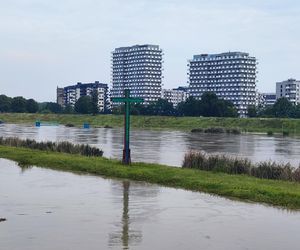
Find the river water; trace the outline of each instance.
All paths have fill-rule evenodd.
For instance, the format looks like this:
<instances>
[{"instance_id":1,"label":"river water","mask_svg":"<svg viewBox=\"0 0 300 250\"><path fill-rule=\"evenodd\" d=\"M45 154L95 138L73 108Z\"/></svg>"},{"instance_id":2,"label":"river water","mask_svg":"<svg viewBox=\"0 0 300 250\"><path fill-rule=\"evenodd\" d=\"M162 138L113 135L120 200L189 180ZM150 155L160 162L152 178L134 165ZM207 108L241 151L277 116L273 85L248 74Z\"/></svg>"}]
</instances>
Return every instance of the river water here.
<instances>
[{"instance_id":1,"label":"river water","mask_svg":"<svg viewBox=\"0 0 300 250\"><path fill-rule=\"evenodd\" d=\"M266 160L275 160L281 162L289 162L295 166L299 166L300 137L290 137L244 134L240 135L191 133L187 132L173 131L160 131L140 130L132 130L131 137L131 141L132 161L136 161L158 163L174 166L181 166L185 153L191 150L203 150L209 153L222 153L237 156L246 157L255 162ZM39 140L45 140L58 141L67 140L76 143L88 143L103 149L105 157L121 158L123 144L123 130L120 128L108 129L110 128L92 128L88 129L78 128L69 128L62 126L47 126L37 127L26 125L2 124L0 127L0 136L17 136L23 138L29 138Z\"/></svg>"},{"instance_id":2,"label":"river water","mask_svg":"<svg viewBox=\"0 0 300 250\"><path fill-rule=\"evenodd\" d=\"M58 249L62 250L135 249L162 250L166 249L179 250L193 249L234 250L242 249L265 250L299 249L300 212L293 212L257 204L234 201L206 194L168 188L137 182L106 179L99 177L62 172L34 167L22 169L11 161L0 159L0 218L7 218L5 222L0 222L0 250L49 250Z\"/></svg>"}]
</instances>

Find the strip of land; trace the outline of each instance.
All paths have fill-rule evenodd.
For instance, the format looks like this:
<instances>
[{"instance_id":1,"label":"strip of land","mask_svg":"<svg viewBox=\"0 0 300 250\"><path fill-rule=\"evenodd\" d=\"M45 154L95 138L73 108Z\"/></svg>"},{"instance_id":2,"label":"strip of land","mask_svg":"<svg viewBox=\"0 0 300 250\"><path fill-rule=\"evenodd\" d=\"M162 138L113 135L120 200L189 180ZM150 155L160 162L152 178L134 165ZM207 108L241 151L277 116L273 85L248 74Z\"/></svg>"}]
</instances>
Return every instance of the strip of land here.
<instances>
[{"instance_id":1,"label":"strip of land","mask_svg":"<svg viewBox=\"0 0 300 250\"><path fill-rule=\"evenodd\" d=\"M194 117L173 117L151 116L132 116L131 121L131 126L134 128L149 129L159 129L191 131L193 129L218 127L227 129L236 128L242 132L261 133L281 133L300 135L300 119L254 118L216 118ZM94 116L90 115L66 114L45 114L11 113L0 113L0 121L8 123L31 124L35 124L36 119L43 122L56 123L63 125L69 124L80 127L85 123L89 123L92 127L123 127L123 115L98 115Z\"/></svg>"},{"instance_id":2,"label":"strip of land","mask_svg":"<svg viewBox=\"0 0 300 250\"><path fill-rule=\"evenodd\" d=\"M189 169L178 168L155 164L139 163L134 163L130 166L124 166L119 161L100 157L89 157L60 153L4 146L0 146L0 158L4 158L16 161L22 166L37 166L59 170L98 175L108 177L121 178L158 184L169 187L181 188L194 191L199 191L218 195L234 199L264 203L291 209L300 209L300 184L292 182L284 181L265 180L241 175L233 175Z\"/></svg>"}]
</instances>

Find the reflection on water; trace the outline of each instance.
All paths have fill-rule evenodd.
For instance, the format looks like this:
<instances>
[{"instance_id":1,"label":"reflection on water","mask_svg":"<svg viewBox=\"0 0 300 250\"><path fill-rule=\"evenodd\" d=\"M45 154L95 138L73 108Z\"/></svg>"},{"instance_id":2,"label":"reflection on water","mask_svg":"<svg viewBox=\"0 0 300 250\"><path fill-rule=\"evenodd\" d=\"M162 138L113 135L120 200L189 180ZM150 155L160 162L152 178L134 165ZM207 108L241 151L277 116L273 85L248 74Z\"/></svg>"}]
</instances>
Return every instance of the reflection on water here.
<instances>
[{"instance_id":1,"label":"reflection on water","mask_svg":"<svg viewBox=\"0 0 300 250\"><path fill-rule=\"evenodd\" d=\"M34 167L23 172L14 162L0 159L0 217L8 220L0 223L0 249L19 250L42 250L65 249L79 250L86 249L92 250L107 249L155 249L159 250L168 249L206 249L210 250L223 249L237 250L242 249L298 249L298 239L300 224L300 212L291 212L261 205L234 201L206 194L168 188L137 182L113 180L90 176L79 175Z\"/></svg>"},{"instance_id":2,"label":"reflection on water","mask_svg":"<svg viewBox=\"0 0 300 250\"><path fill-rule=\"evenodd\" d=\"M124 250L129 248L129 244L132 245L138 245L138 243L140 243L142 239L142 235L141 231L135 231L129 228L131 223L130 224L129 207L129 192L130 182L128 181L123 181L123 209L121 226L122 230L121 232L119 231L111 233L110 232L109 239L109 246L118 246L122 244Z\"/></svg>"},{"instance_id":3,"label":"reflection on water","mask_svg":"<svg viewBox=\"0 0 300 250\"><path fill-rule=\"evenodd\" d=\"M136 162L138 161L158 163L176 166L181 166L183 159L185 153L191 150L203 150L209 153L223 153L235 156L247 157L256 162L264 160L274 160L282 162L290 162L297 167L299 163L300 141L300 137L291 137L256 135L239 135L217 134L200 134L176 131L160 131L138 130L132 130L131 137L131 142L132 160ZM89 129L77 128L68 128L63 126L45 127L41 127L37 128L33 126L8 124L1 124L0 129L2 136L16 136L24 138L32 138L38 140L47 140L56 141L67 140L76 143L88 143L103 149L105 157L122 158L123 129L119 128L114 129L104 128L93 128Z\"/></svg>"}]
</instances>

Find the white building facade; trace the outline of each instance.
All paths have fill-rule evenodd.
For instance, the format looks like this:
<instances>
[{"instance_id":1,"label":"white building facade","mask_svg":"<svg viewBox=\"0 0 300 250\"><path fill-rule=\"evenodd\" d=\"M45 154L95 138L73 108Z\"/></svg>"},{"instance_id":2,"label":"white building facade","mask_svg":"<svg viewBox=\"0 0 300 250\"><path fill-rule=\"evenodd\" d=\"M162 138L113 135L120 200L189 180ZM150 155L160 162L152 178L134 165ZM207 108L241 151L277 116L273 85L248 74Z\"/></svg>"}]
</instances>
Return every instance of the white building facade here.
<instances>
[{"instance_id":1,"label":"white building facade","mask_svg":"<svg viewBox=\"0 0 300 250\"><path fill-rule=\"evenodd\" d=\"M240 116L243 117L247 116L247 107L256 104L256 85L257 65L257 61L255 57L251 57L248 53L240 52L227 52L229 53L195 55L191 61L189 59L188 68L190 96L200 100L202 95L205 92L214 92L218 97L232 102L236 108Z\"/></svg>"},{"instance_id":2,"label":"white building facade","mask_svg":"<svg viewBox=\"0 0 300 250\"><path fill-rule=\"evenodd\" d=\"M178 104L182 102L185 102L189 95L188 92L188 88L186 87L178 87L180 88L170 89L163 89L162 92L162 99L166 99L169 102L173 104L173 107L177 107Z\"/></svg>"},{"instance_id":3,"label":"white building facade","mask_svg":"<svg viewBox=\"0 0 300 250\"><path fill-rule=\"evenodd\" d=\"M148 104L151 102L157 101L161 96L162 84L162 56L163 54L158 45L136 45L129 47L124 47L116 48L112 53L112 84L111 97L122 97L125 89L129 89L132 97L144 98L144 104Z\"/></svg>"},{"instance_id":4,"label":"white building facade","mask_svg":"<svg viewBox=\"0 0 300 250\"><path fill-rule=\"evenodd\" d=\"M79 98L83 96L92 96L93 91L97 91L98 93L98 108L100 112L105 112L109 107L108 89L108 85L104 83L99 83L101 82L97 81L93 83L82 83L80 82L75 85L68 86L63 88L64 94L64 106L69 105L73 106L74 107Z\"/></svg>"},{"instance_id":5,"label":"white building facade","mask_svg":"<svg viewBox=\"0 0 300 250\"><path fill-rule=\"evenodd\" d=\"M287 81L279 82L276 83L276 99L283 98L281 97L286 97L292 104L296 105L300 103L300 99L299 101L300 95L300 81L298 81L294 79L288 79Z\"/></svg>"}]
</instances>

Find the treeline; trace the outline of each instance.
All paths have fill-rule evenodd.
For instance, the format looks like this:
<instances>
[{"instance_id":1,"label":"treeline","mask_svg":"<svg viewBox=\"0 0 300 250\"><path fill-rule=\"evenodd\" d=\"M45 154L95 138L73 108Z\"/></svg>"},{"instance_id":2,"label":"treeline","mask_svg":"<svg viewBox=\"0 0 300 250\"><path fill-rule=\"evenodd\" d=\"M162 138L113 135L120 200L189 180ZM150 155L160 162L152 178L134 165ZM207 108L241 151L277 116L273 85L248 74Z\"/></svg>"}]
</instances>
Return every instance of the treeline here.
<instances>
[{"instance_id":1,"label":"treeline","mask_svg":"<svg viewBox=\"0 0 300 250\"><path fill-rule=\"evenodd\" d=\"M24 97L20 96L12 98L5 95L0 95L0 112L5 113L3 112L22 113L64 113L69 114L73 113L88 114L99 114L98 103L98 93L93 93L92 96L84 96L78 99L76 103L74 109L70 104L64 107L54 102L45 102L39 103L32 99L25 99Z\"/></svg>"},{"instance_id":2,"label":"treeline","mask_svg":"<svg viewBox=\"0 0 300 250\"><path fill-rule=\"evenodd\" d=\"M260 107L250 106L248 108L248 116L251 117L274 118L272 117L281 118L300 118L300 105L293 105L287 98L283 97L279 99L278 99L274 105L272 106L264 107L258 106Z\"/></svg>"},{"instance_id":3,"label":"treeline","mask_svg":"<svg viewBox=\"0 0 300 250\"><path fill-rule=\"evenodd\" d=\"M15 97L12 98L5 95L0 95L0 112L24 113L38 113L36 112L44 113L61 113L64 111L62 107L56 103L52 102L48 102L40 103L37 102L33 99L25 99L25 98L21 96Z\"/></svg>"},{"instance_id":4,"label":"treeline","mask_svg":"<svg viewBox=\"0 0 300 250\"><path fill-rule=\"evenodd\" d=\"M148 105L136 104L132 106L131 110L131 114L138 115L151 115L174 116L193 116L216 117L237 117L238 115L237 111L232 103L223 99L219 99L215 93L207 92L202 95L201 100L197 100L192 97L188 98L185 102L179 103L175 109L172 104L164 99L160 99L156 102L154 102ZM115 114L119 114L123 113L123 106L118 106L120 107L113 108L112 112Z\"/></svg>"}]
</instances>

